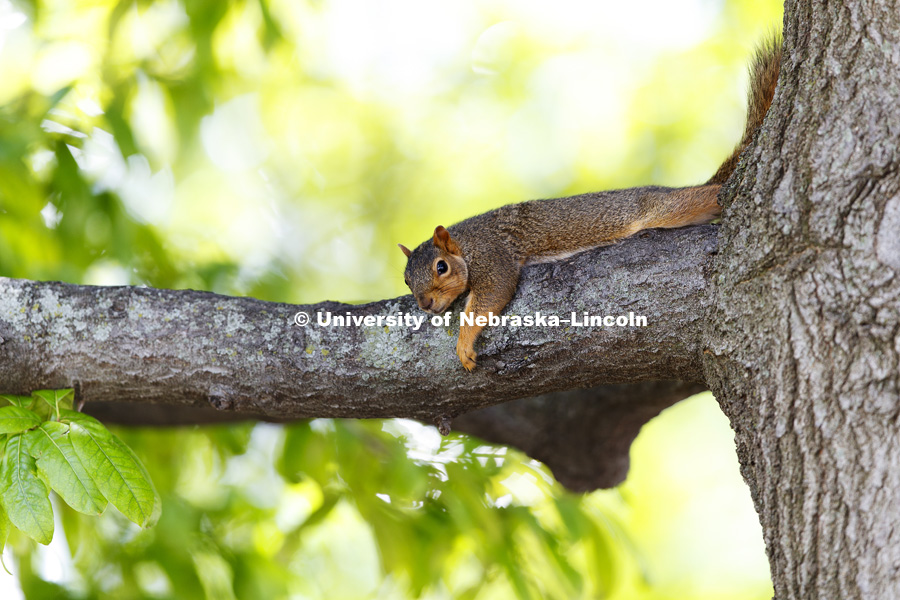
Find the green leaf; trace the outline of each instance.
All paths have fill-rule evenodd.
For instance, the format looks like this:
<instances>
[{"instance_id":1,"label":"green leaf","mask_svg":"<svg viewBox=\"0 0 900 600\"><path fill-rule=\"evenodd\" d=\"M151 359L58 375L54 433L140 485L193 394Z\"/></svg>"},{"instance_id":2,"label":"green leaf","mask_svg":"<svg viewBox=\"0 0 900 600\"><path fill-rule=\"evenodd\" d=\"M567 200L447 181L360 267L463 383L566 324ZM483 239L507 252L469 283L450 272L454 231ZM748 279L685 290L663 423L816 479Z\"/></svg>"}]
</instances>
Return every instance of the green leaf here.
<instances>
[{"instance_id":1,"label":"green leaf","mask_svg":"<svg viewBox=\"0 0 900 600\"><path fill-rule=\"evenodd\" d=\"M0 400L4 400L13 406L21 407L22 408L26 408L32 403L33 399L31 396L11 395L0 395Z\"/></svg>"},{"instance_id":2,"label":"green leaf","mask_svg":"<svg viewBox=\"0 0 900 600\"><path fill-rule=\"evenodd\" d=\"M23 436L16 434L8 440L3 464L0 468L0 494L10 522L24 533L42 544L47 544L52 540L54 527L53 513L49 498L49 491L42 481L35 475L35 459L26 452Z\"/></svg>"},{"instance_id":3,"label":"green leaf","mask_svg":"<svg viewBox=\"0 0 900 600\"><path fill-rule=\"evenodd\" d=\"M129 447L111 433L98 421L84 414L64 409L60 417L71 423L69 436L76 453L102 493L124 516L143 527L153 526L158 518L161 508L161 500L144 467Z\"/></svg>"},{"instance_id":4,"label":"green leaf","mask_svg":"<svg viewBox=\"0 0 900 600\"><path fill-rule=\"evenodd\" d=\"M54 411L58 417L60 409L71 409L74 401L74 389L70 389L52 390L40 390L32 392L32 396L44 400Z\"/></svg>"},{"instance_id":5,"label":"green leaf","mask_svg":"<svg viewBox=\"0 0 900 600\"><path fill-rule=\"evenodd\" d=\"M69 436L69 427L63 423L47 421L26 435L30 453L35 457L38 470L43 473L50 485L70 507L85 514L99 515L106 509L107 501L89 474L75 450Z\"/></svg>"},{"instance_id":6,"label":"green leaf","mask_svg":"<svg viewBox=\"0 0 900 600\"><path fill-rule=\"evenodd\" d=\"M0 503L0 555L3 551L10 531L11 524L2 503Z\"/></svg>"},{"instance_id":7,"label":"green leaf","mask_svg":"<svg viewBox=\"0 0 900 600\"><path fill-rule=\"evenodd\" d=\"M0 434L18 433L26 431L40 425L41 421L40 417L31 411L17 406L7 406L0 408Z\"/></svg>"},{"instance_id":8,"label":"green leaf","mask_svg":"<svg viewBox=\"0 0 900 600\"><path fill-rule=\"evenodd\" d=\"M45 115L52 109L73 89L73 85L69 85L59 89L47 98L48 105L46 106L46 110Z\"/></svg>"}]
</instances>

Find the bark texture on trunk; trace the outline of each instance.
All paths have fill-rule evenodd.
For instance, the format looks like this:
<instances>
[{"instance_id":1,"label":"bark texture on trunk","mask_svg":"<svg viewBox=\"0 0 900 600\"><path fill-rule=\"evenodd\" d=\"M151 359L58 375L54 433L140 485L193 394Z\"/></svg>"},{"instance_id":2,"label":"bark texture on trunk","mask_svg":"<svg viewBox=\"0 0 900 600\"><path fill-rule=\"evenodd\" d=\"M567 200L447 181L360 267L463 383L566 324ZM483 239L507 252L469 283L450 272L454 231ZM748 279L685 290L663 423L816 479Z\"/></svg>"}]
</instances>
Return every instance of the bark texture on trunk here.
<instances>
[{"instance_id":1,"label":"bark texture on trunk","mask_svg":"<svg viewBox=\"0 0 900 600\"><path fill-rule=\"evenodd\" d=\"M739 458L762 523L777 599L900 599L900 359L900 41L900 4L888 0L786 2L785 57L774 104L756 142L725 194L718 253L711 272L711 313L706 321L705 377L735 429Z\"/></svg>"}]
</instances>

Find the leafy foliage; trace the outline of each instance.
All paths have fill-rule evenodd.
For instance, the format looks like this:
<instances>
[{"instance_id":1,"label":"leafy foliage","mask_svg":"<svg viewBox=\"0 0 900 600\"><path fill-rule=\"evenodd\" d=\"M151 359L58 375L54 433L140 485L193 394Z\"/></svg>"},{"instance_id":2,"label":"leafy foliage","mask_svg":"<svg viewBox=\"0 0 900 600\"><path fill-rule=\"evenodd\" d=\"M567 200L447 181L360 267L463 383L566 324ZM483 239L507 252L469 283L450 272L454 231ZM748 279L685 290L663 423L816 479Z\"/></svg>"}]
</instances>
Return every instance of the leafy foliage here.
<instances>
[{"instance_id":1,"label":"leafy foliage","mask_svg":"<svg viewBox=\"0 0 900 600\"><path fill-rule=\"evenodd\" d=\"M315 525L344 501L351 501L371 527L384 569L405 580L416 597L439 580L449 585L457 578L453 565L459 562L461 550L476 561L468 566L482 571L481 575L453 592L461 597L476 596L486 580L499 578L508 582L520 597L574 597L591 589L593 595L609 587L614 580L610 569L589 571L583 576L571 565L576 542L601 555L609 556L612 532L606 528L567 529L564 525L583 517L572 515L573 506L567 496L547 501L545 518L538 518L529 507L514 502L502 481L523 477L522 486L540 488L551 484L544 472L533 464L531 474L520 473L515 461L507 461L505 450L483 445L469 438L457 436L442 442L436 455L429 461L404 461L409 449L402 438L383 435L374 427L352 422L338 422L326 429L305 423L288 427L278 468L287 481L314 481L324 493L320 506L303 527ZM554 569L541 568L550 563Z\"/></svg>"},{"instance_id":2,"label":"leafy foliage","mask_svg":"<svg viewBox=\"0 0 900 600\"><path fill-rule=\"evenodd\" d=\"M49 490L44 483L37 475L34 458L27 449L24 438L21 434L13 434L6 441L3 464L0 468L0 494L7 516L12 524L31 538L43 544L48 544L52 540L54 527L52 510L48 496Z\"/></svg>"},{"instance_id":3,"label":"leafy foliage","mask_svg":"<svg viewBox=\"0 0 900 600\"><path fill-rule=\"evenodd\" d=\"M40 417L33 412L27 409L12 405L0 408L0 433L5 434L13 434L23 432L33 428L41 423Z\"/></svg>"},{"instance_id":4,"label":"leafy foliage","mask_svg":"<svg viewBox=\"0 0 900 600\"><path fill-rule=\"evenodd\" d=\"M54 519L49 494L52 489L73 509L86 514L98 515L104 512L108 499L129 519L144 527L153 525L159 516L161 501L144 467L129 448L95 419L71 410L73 389L61 390L39 390L32 393L30 404L24 396L0 396L10 405L0 408L0 445L3 449L0 482L0 533L5 541L10 524L39 543L49 544L53 537Z\"/></svg>"},{"instance_id":5,"label":"leafy foliage","mask_svg":"<svg viewBox=\"0 0 900 600\"><path fill-rule=\"evenodd\" d=\"M39 471L49 483L52 489L58 493L69 506L82 513L97 515L102 514L107 505L107 501L79 457L72 442L72 429L70 425L57 421L46 421L28 433L26 441L36 457L36 464Z\"/></svg>"}]
</instances>

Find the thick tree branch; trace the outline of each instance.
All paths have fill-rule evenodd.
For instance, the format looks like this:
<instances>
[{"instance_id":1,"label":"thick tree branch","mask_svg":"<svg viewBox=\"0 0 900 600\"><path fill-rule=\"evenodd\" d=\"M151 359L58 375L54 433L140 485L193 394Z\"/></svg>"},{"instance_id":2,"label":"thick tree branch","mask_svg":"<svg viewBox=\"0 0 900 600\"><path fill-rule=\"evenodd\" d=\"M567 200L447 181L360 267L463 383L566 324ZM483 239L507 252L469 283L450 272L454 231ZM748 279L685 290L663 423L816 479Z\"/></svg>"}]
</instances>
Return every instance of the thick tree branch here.
<instances>
[{"instance_id":1,"label":"thick tree branch","mask_svg":"<svg viewBox=\"0 0 900 600\"><path fill-rule=\"evenodd\" d=\"M630 445L643 425L662 410L689 396L705 390L704 385L674 381L659 381L634 384L606 385L588 389L551 393L536 397L516 400L474 411L460 416L453 423L453 429L481 437L488 442L515 447L546 464L562 484L574 492L612 487L623 481L628 471ZM247 414L204 407L95 402L86 405L83 410L106 422L135 426L160 426L217 424L241 421L250 418Z\"/></svg>"},{"instance_id":2,"label":"thick tree branch","mask_svg":"<svg viewBox=\"0 0 900 600\"><path fill-rule=\"evenodd\" d=\"M537 311L566 318L571 313L646 315L648 328L570 327L490 327L479 344L479 368L472 374L464 372L454 357L455 327L390 328L295 326L295 312L351 314L356 316L404 313L423 316L409 296L358 306L327 302L312 306L294 306L200 292L129 288L106 288L0 279L0 393L23 393L34 389L69 387L79 383L84 400L161 403L234 410L277 420L310 417L412 417L426 420L454 416L503 401L598 384L665 379L701 381L699 330L705 310L705 268L715 247L715 226L705 226L672 231L651 231L612 247L597 249L564 262L526 268L516 298L504 314L526 315Z\"/></svg>"},{"instance_id":3,"label":"thick tree branch","mask_svg":"<svg viewBox=\"0 0 900 600\"><path fill-rule=\"evenodd\" d=\"M613 487L624 481L628 471L630 445L644 424L666 408L687 397L705 390L705 385L673 381L654 381L635 384L607 385L589 389L558 392L484 408L461 416L454 423L454 427L492 442L513 446L547 465L558 481L570 490L582 492Z\"/></svg>"}]
</instances>

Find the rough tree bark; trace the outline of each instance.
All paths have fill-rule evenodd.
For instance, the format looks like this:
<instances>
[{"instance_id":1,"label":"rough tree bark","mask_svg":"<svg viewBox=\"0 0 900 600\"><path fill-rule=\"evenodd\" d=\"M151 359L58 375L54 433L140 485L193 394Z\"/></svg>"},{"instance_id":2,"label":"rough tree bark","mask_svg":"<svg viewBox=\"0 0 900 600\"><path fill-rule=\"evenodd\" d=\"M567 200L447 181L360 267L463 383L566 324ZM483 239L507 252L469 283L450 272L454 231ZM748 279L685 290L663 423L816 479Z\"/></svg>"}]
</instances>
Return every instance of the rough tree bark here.
<instances>
[{"instance_id":1,"label":"rough tree bark","mask_svg":"<svg viewBox=\"0 0 900 600\"><path fill-rule=\"evenodd\" d=\"M900 155L900 4L891 0L840 1L786 2L785 58L774 103L754 148L722 200L725 209L719 235L719 251L710 274L712 312L706 320L705 377L735 429L739 460L762 522L777 599L900 599L900 368Z\"/></svg>"},{"instance_id":2,"label":"rough tree bark","mask_svg":"<svg viewBox=\"0 0 900 600\"><path fill-rule=\"evenodd\" d=\"M544 461L570 490L587 490L617 485L627 474L628 450L641 425L669 405L701 389L700 341L705 285L704 269L714 251L715 227L703 226L670 232L650 231L616 246L598 249L564 262L526 268L518 295L505 314L526 314L538 310L547 315L634 313L648 317L648 328L496 327L484 333L477 372L465 374L454 357L456 327L384 328L295 326L293 318L296 312L365 315L407 313L422 316L410 296L359 306L325 303L313 306L293 306L191 291L93 287L0 278L0 393L25 393L33 389L75 387L87 411L108 421L135 424L177 424L255 418L279 421L308 417L410 417L447 426L456 419L453 427L478 434L488 440L517 447ZM567 396L557 393L529 399L533 395L624 381L647 381L638 385L602 386ZM518 399L527 400L480 412L478 408ZM569 444L553 433L565 432Z\"/></svg>"},{"instance_id":3,"label":"rough tree bark","mask_svg":"<svg viewBox=\"0 0 900 600\"><path fill-rule=\"evenodd\" d=\"M76 385L91 409L111 420L159 422L231 419L248 415L278 420L311 416L400 416L456 422L470 430L552 460L557 474L578 490L616 482L627 467L627 447L642 422L702 385L710 385L734 427L740 465L759 512L778 599L900 598L900 159L900 7L896 0L824 1L796 0L786 2L784 63L773 109L721 198L725 210L721 226L652 233L557 264L529 267L508 314L630 311L650 317L647 329L491 329L480 346L479 370L465 375L453 356L453 339L444 328L425 326L422 330L300 329L289 324L296 307L189 292L95 288L0 280L0 393ZM416 310L409 297L357 307L326 303L315 308L366 314ZM554 397L534 395L610 383L632 385ZM163 413L157 405L124 411L123 403L170 403Z\"/></svg>"},{"instance_id":4,"label":"rough tree bark","mask_svg":"<svg viewBox=\"0 0 900 600\"><path fill-rule=\"evenodd\" d=\"M715 226L703 226L668 232L656 231L555 264L536 265L525 270L517 295L504 315L544 314L566 317L575 313L647 316L648 327L492 327L483 335L477 371L468 374L453 359L458 325L409 327L317 326L317 314L364 316L408 314L425 319L411 296L356 306L327 302L311 306L288 305L187 290L81 286L0 278L0 393L79 385L84 401L140 401L206 406L277 418L336 417L367 418L380 417L447 418L499 402L547 392L604 384L663 379L698 382L702 377L700 346L706 282L703 271L715 248ZM313 319L303 328L293 322L299 310Z\"/></svg>"}]
</instances>

